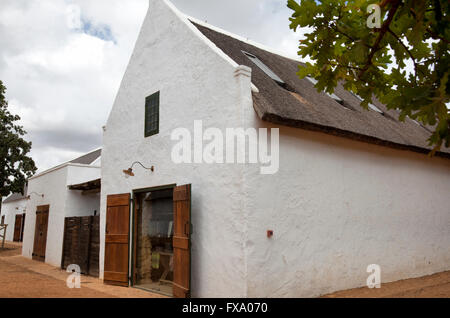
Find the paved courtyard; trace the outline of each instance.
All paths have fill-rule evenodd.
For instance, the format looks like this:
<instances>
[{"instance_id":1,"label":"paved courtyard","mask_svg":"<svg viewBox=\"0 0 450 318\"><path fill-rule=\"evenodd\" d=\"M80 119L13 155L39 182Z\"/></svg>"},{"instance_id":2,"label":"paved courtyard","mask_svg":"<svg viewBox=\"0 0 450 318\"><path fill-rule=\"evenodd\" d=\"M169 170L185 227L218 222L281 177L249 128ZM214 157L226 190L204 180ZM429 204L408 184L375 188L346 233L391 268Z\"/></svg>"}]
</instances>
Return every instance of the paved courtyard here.
<instances>
[{"instance_id":1,"label":"paved courtyard","mask_svg":"<svg viewBox=\"0 0 450 318\"><path fill-rule=\"evenodd\" d=\"M71 289L66 286L66 280L69 274L60 269L44 263L31 260L21 256L21 244L7 242L5 251L0 249L0 298L41 298L45 297L56 298L158 298L162 296L133 288L127 288L105 285L98 279L93 277L81 276L81 289ZM450 297L450 271L428 276L382 284L382 288L376 289L360 288L342 291L323 296L335 298L344 297L391 297L395 298L404 297Z\"/></svg>"},{"instance_id":2,"label":"paved courtyard","mask_svg":"<svg viewBox=\"0 0 450 318\"><path fill-rule=\"evenodd\" d=\"M28 259L21 256L21 245L9 242L5 244L5 250L2 250L0 245L0 298L104 298L154 298L162 296L144 291L134 288L128 288L105 285L99 279L82 275L80 289L71 289L66 286L66 280L69 274L65 271L47 264Z\"/></svg>"}]
</instances>

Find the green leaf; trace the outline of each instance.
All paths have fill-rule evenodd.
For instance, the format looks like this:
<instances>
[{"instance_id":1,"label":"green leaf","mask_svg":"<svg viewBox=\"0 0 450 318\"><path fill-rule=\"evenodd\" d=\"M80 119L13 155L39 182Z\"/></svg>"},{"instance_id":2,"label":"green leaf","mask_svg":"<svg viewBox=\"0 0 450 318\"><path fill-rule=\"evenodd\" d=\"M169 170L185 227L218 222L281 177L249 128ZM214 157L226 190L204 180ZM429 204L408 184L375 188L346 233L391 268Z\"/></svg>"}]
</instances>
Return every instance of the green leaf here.
<instances>
[{"instance_id":1,"label":"green leaf","mask_svg":"<svg viewBox=\"0 0 450 318\"><path fill-rule=\"evenodd\" d=\"M299 27L310 27L313 31L305 36L299 47L299 55L305 58L309 57L313 62L298 70L299 77L312 76L318 80L316 89L333 92L339 80L346 80L345 87L363 98L362 107L367 107L373 95L384 103L388 109L399 109L401 121L408 116L419 120L435 129L429 139L431 145L440 147L443 143L448 145L450 139L448 126L450 121L449 112L445 104L450 102L450 83L449 79L450 51L448 40L450 36L450 2L443 0L402 0L388 29L369 29L366 24L368 15L366 9L368 5L378 1L358 0L325 0L321 1L309 0L296 1L290 0L287 3L292 12L290 27L295 30ZM385 23L395 1L388 1L382 11L382 18ZM392 62L398 64L391 71L388 67ZM379 41L380 45L376 48L371 47Z\"/></svg>"}]
</instances>

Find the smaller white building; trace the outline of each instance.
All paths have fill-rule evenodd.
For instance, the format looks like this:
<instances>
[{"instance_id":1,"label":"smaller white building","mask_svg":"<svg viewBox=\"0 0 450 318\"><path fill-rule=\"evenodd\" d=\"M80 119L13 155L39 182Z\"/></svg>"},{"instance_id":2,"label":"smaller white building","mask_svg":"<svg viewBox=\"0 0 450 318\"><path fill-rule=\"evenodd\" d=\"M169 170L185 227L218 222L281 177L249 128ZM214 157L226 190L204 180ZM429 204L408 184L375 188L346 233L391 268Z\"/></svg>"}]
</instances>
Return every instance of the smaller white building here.
<instances>
[{"instance_id":1,"label":"smaller white building","mask_svg":"<svg viewBox=\"0 0 450 318\"><path fill-rule=\"evenodd\" d=\"M7 197L2 203L1 208L1 214L2 220L6 225L7 223L6 238L7 241L20 241L22 236L23 226L25 220L24 216L26 211L27 198L26 200L27 193L27 189L25 186L24 193L13 193ZM16 237L14 237L15 231L15 227L17 227L17 232ZM18 223L16 225L16 218Z\"/></svg>"},{"instance_id":2,"label":"smaller white building","mask_svg":"<svg viewBox=\"0 0 450 318\"><path fill-rule=\"evenodd\" d=\"M55 266L60 266L63 252L64 224L66 217L91 216L97 214L100 209L100 198L99 193L93 192L70 190L71 186L101 179L101 173L100 162L101 148L74 160L52 168L30 178L28 182L28 198L26 208L26 221L24 231L22 256L45 262Z\"/></svg>"}]
</instances>

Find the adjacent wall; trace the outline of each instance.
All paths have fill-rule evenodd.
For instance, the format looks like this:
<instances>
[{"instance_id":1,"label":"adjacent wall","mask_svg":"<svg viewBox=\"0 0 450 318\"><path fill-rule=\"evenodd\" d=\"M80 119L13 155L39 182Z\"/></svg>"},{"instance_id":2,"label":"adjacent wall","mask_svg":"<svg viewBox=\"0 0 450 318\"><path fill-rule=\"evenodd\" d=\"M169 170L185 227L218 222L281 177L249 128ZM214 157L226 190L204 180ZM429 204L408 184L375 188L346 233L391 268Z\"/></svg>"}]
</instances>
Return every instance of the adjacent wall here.
<instances>
[{"instance_id":1,"label":"adjacent wall","mask_svg":"<svg viewBox=\"0 0 450 318\"><path fill-rule=\"evenodd\" d=\"M39 175L30 179L28 185L28 192L30 199L27 204L22 255L31 258L33 250L35 225L36 219L36 207L43 205L50 205L47 238L46 255L45 262L55 266L60 266L62 254L62 247L64 232L64 221L65 217L74 216L83 216L94 215L94 210L99 211L99 195L93 195L83 196L77 191L68 190L68 185L77 184L100 178L100 167L83 165L68 164ZM44 194L44 198L30 193L34 192L40 194Z\"/></svg>"},{"instance_id":2,"label":"adjacent wall","mask_svg":"<svg viewBox=\"0 0 450 318\"><path fill-rule=\"evenodd\" d=\"M203 120L204 127L215 127L222 128L239 126L240 84L245 80L250 88L249 78L235 77L235 66L216 52L198 35L199 31L182 18L164 1L150 1L150 7L107 123L102 152L101 244L100 258L101 278L103 274L105 217L106 211L106 197L110 194L130 193L135 189L176 183L180 185L192 183L192 292L194 297L246 296L243 216L241 202L242 166L226 165L174 164L171 158L172 146L176 143L169 138L174 128L183 127L193 131L194 120ZM144 114L145 98L160 90L160 133L144 139ZM136 161L140 161L147 166L155 165L154 174L137 165L133 168L136 176L126 179L122 171Z\"/></svg>"},{"instance_id":3,"label":"adjacent wall","mask_svg":"<svg viewBox=\"0 0 450 318\"><path fill-rule=\"evenodd\" d=\"M8 241L13 241L14 236L15 218L16 215L25 213L25 212L27 201L26 199L23 199L15 201L6 203L2 203L1 211L1 215L5 215L5 224L7 224L6 239Z\"/></svg>"},{"instance_id":4,"label":"adjacent wall","mask_svg":"<svg viewBox=\"0 0 450 318\"><path fill-rule=\"evenodd\" d=\"M36 206L50 205L49 212L46 253L45 262L55 266L60 266L61 262L62 243L64 226L64 211L67 189L66 185L67 171L67 165L51 172L30 179L28 185L28 193L30 196L27 206L23 245L22 250L22 255L29 258L32 258L34 239L36 216ZM44 198L36 194L32 194L33 192L39 194L44 194Z\"/></svg>"},{"instance_id":5,"label":"adjacent wall","mask_svg":"<svg viewBox=\"0 0 450 318\"><path fill-rule=\"evenodd\" d=\"M367 144L325 134L284 127L280 128L280 171L274 176L260 176L252 166L246 173L246 200L250 206L248 224L248 297L311 297L339 290L365 286L368 275L366 271L368 264L381 265L381 280L385 282L426 275L450 269L450 160L439 158L430 158L425 155ZM254 112L247 112L248 126L272 127L257 118ZM274 231L274 237L268 240L265 232L269 229Z\"/></svg>"},{"instance_id":6,"label":"adjacent wall","mask_svg":"<svg viewBox=\"0 0 450 318\"><path fill-rule=\"evenodd\" d=\"M65 212L66 217L85 216L93 216L94 214L99 215L100 211L100 193L94 194L83 195L81 191L68 190L67 193ZM95 180L101 178L101 169L97 166L76 166L72 165L68 167L67 186L71 185L80 184L89 181Z\"/></svg>"}]
</instances>

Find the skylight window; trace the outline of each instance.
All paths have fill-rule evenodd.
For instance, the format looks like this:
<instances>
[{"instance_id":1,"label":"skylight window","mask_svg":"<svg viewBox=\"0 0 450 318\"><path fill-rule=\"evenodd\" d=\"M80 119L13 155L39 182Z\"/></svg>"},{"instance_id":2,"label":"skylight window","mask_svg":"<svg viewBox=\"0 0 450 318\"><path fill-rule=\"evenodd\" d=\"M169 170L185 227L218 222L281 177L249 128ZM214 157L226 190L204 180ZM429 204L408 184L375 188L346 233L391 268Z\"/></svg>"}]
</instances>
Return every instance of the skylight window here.
<instances>
[{"instance_id":1,"label":"skylight window","mask_svg":"<svg viewBox=\"0 0 450 318\"><path fill-rule=\"evenodd\" d=\"M267 75L280 85L284 86L285 84L285 82L277 75L267 66L259 59L254 55L250 53L243 51L242 52L255 64Z\"/></svg>"},{"instance_id":2,"label":"skylight window","mask_svg":"<svg viewBox=\"0 0 450 318\"><path fill-rule=\"evenodd\" d=\"M332 98L337 102L342 105L344 105L344 102L340 97L333 93L331 94L327 92L325 92L328 96ZM319 82L317 80L311 77L307 76L306 79L310 81L310 82L315 85Z\"/></svg>"},{"instance_id":3,"label":"skylight window","mask_svg":"<svg viewBox=\"0 0 450 318\"><path fill-rule=\"evenodd\" d=\"M377 107L371 103L370 104L369 102L368 107L374 111L375 111L381 114L384 114L384 112L382 111ZM364 101L363 100L360 96L355 94L352 91L351 93L356 97L357 97L360 102Z\"/></svg>"},{"instance_id":4,"label":"skylight window","mask_svg":"<svg viewBox=\"0 0 450 318\"><path fill-rule=\"evenodd\" d=\"M377 107L371 103L368 104L369 108L370 108L375 111L379 113L384 114L384 112L382 111Z\"/></svg>"}]
</instances>

